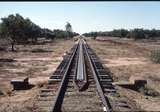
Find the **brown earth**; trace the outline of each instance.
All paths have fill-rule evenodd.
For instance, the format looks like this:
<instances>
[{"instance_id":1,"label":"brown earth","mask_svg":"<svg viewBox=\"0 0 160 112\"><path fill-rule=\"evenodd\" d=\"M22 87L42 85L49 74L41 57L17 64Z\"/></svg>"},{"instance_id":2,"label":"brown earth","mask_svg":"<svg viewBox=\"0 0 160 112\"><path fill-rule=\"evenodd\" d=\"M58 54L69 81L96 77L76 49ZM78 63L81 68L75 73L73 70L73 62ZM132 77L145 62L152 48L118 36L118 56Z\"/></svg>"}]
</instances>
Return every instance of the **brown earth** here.
<instances>
[{"instance_id":1,"label":"brown earth","mask_svg":"<svg viewBox=\"0 0 160 112\"><path fill-rule=\"evenodd\" d=\"M27 46L20 45L16 45L17 51L17 52L4 51L0 51L0 90L4 95L0 95L0 112L33 112L34 108L38 108L36 107L35 106L35 102L36 102L40 87L47 83L47 81L49 77L54 71L63 58L62 57L66 50L67 51L73 46L74 42L73 40L55 40L54 42L46 43L43 45L25 45ZM26 90L12 91L12 86L9 84L11 79L13 79L23 77L28 75L30 84L36 85L31 89L30 90ZM6 59L9 60L7 59L9 59L13 61L1 61Z\"/></svg>"},{"instance_id":2,"label":"brown earth","mask_svg":"<svg viewBox=\"0 0 160 112\"><path fill-rule=\"evenodd\" d=\"M48 78L54 71L62 59L64 52L70 49L75 42L72 40L55 40L54 42L43 45L34 45L28 46L17 45L18 52L10 52L0 51L0 91L5 94L0 96L0 112L32 112L38 108L35 104L37 100L37 96L39 92L40 87L46 84ZM160 92L160 64L155 64L149 60L150 51L154 49L159 49L160 47L159 41L151 41L153 42L145 41L136 41L125 39L127 40L121 39L115 39L110 38L110 39L105 41L97 40L86 40L89 44L95 51L100 58L102 62L105 66L109 68L113 75L114 81L128 81L137 77L140 77L148 81L147 87L152 89L152 90ZM136 103L137 107L139 107L143 110L150 111L160 111L160 95L154 97L145 95L141 92L128 89L120 87L117 87L121 95L127 97L131 101ZM28 81L36 86L29 90L17 91L12 91L11 92L12 88L9 83L11 79L21 77L27 76L31 79ZM3 59L13 59L13 61L4 62ZM34 52L41 48L44 52Z\"/></svg>"},{"instance_id":3,"label":"brown earth","mask_svg":"<svg viewBox=\"0 0 160 112\"><path fill-rule=\"evenodd\" d=\"M110 39L103 38L103 40L99 38L98 40L94 40L88 39L88 43L95 51L100 58L100 59L105 66L106 67L108 67L112 74L114 78L114 81L128 81L133 79L137 77L140 77L147 80L147 88L149 88L153 91L160 92L160 64L156 64L150 61L149 54L150 56L150 51L156 49L160 49L160 41L148 42L150 41L137 41L126 39L127 40L121 39L116 39L108 38ZM129 89L118 87L119 91L122 96L128 97L131 101L136 102L137 106L139 106L142 110L149 111L160 111L160 95L154 97L145 95L143 93Z\"/></svg>"}]
</instances>

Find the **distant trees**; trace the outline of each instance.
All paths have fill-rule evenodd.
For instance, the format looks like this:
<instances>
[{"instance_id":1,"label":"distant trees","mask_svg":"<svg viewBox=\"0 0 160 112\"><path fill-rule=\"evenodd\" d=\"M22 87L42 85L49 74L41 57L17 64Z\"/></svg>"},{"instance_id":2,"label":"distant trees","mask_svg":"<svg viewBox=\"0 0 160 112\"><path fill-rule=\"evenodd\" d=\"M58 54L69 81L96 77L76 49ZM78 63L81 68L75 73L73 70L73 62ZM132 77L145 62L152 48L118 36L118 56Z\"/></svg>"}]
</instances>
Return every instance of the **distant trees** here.
<instances>
[{"instance_id":1,"label":"distant trees","mask_svg":"<svg viewBox=\"0 0 160 112\"><path fill-rule=\"evenodd\" d=\"M112 36L119 37L123 38L121 37L126 37L128 33L128 30L123 29L119 29L117 30L113 30L111 33L110 31L111 35Z\"/></svg>"},{"instance_id":2,"label":"distant trees","mask_svg":"<svg viewBox=\"0 0 160 112\"><path fill-rule=\"evenodd\" d=\"M67 38L68 36L68 32L58 29L54 29L56 30L53 30L55 37L61 39L59 38L63 39L61 38ZM69 37L73 37L79 35L78 33L74 32L70 32Z\"/></svg>"},{"instance_id":3,"label":"distant trees","mask_svg":"<svg viewBox=\"0 0 160 112\"><path fill-rule=\"evenodd\" d=\"M145 33L143 29L133 29L135 30L131 30L128 35L128 38L132 38L136 40L138 39L142 39L145 38Z\"/></svg>"},{"instance_id":4,"label":"distant trees","mask_svg":"<svg viewBox=\"0 0 160 112\"><path fill-rule=\"evenodd\" d=\"M91 32L89 33L84 33L83 35L87 37L93 37L102 36L107 36L103 33L99 32ZM103 35L103 34L104 34L105 35Z\"/></svg>"},{"instance_id":5,"label":"distant trees","mask_svg":"<svg viewBox=\"0 0 160 112\"><path fill-rule=\"evenodd\" d=\"M64 30L56 29L55 29L52 31L48 29L43 29L43 36L44 36L48 39L56 39L54 38L60 39L64 39L70 37L71 39L71 37L79 35L78 33L72 31L72 27L70 23L67 23L65 26L65 32Z\"/></svg>"},{"instance_id":6,"label":"distant trees","mask_svg":"<svg viewBox=\"0 0 160 112\"><path fill-rule=\"evenodd\" d=\"M56 38L66 38L67 36L67 32L62 30L56 29L52 31L54 32Z\"/></svg>"},{"instance_id":7,"label":"distant trees","mask_svg":"<svg viewBox=\"0 0 160 112\"><path fill-rule=\"evenodd\" d=\"M119 29L117 30L110 31L106 32L108 31L102 32L95 32L85 33L82 35L90 37L102 36L106 36L119 37L124 37L128 34L128 30L123 29Z\"/></svg>"},{"instance_id":8,"label":"distant trees","mask_svg":"<svg viewBox=\"0 0 160 112\"><path fill-rule=\"evenodd\" d=\"M65 26L67 32L72 32L72 27L70 23L68 21L67 24Z\"/></svg>"},{"instance_id":9,"label":"distant trees","mask_svg":"<svg viewBox=\"0 0 160 112\"><path fill-rule=\"evenodd\" d=\"M72 37L76 35L80 35L78 33L72 32L72 27L70 23L67 23L65 27L66 27L66 31L60 30L53 30L53 31L49 29L45 28L43 29L39 26L34 23L28 18L24 18L19 14L14 14L16 15L11 14L7 17L1 18L2 22L0 24L0 38L4 38L9 40L7 41L10 41L12 47L12 51L16 50L14 48L14 47L16 43L27 43L29 42L36 43L38 38L45 37L47 39L51 39L53 40L55 38L63 38Z\"/></svg>"},{"instance_id":10,"label":"distant trees","mask_svg":"<svg viewBox=\"0 0 160 112\"><path fill-rule=\"evenodd\" d=\"M25 23L23 17L22 17L18 14L15 15L17 16L11 15L10 15L6 18L1 18L2 21L1 26L1 32L3 35L3 37L9 38L9 39L11 42L12 47L12 51L14 51L14 45L16 41L25 39L23 35L23 30L25 26Z\"/></svg>"},{"instance_id":11,"label":"distant trees","mask_svg":"<svg viewBox=\"0 0 160 112\"><path fill-rule=\"evenodd\" d=\"M46 37L44 38L53 40L56 38L54 32L47 28L43 28L45 29L42 29L41 37Z\"/></svg>"},{"instance_id":12,"label":"distant trees","mask_svg":"<svg viewBox=\"0 0 160 112\"><path fill-rule=\"evenodd\" d=\"M147 36L148 34L148 37L159 37L160 35L160 30L153 29L151 30L144 30L144 32Z\"/></svg>"},{"instance_id":13,"label":"distant trees","mask_svg":"<svg viewBox=\"0 0 160 112\"><path fill-rule=\"evenodd\" d=\"M72 33L72 27L70 23L68 21L67 24L65 26L67 37L68 38L73 36Z\"/></svg>"},{"instance_id":14,"label":"distant trees","mask_svg":"<svg viewBox=\"0 0 160 112\"><path fill-rule=\"evenodd\" d=\"M160 30L152 29L153 30L144 29L140 29L136 28L131 30L121 29L115 29L112 31L96 32L91 32L82 34L87 37L103 36L119 37L121 38L125 37L128 38L132 38L136 40L138 39L149 38L159 37L160 39Z\"/></svg>"},{"instance_id":15,"label":"distant trees","mask_svg":"<svg viewBox=\"0 0 160 112\"><path fill-rule=\"evenodd\" d=\"M12 51L16 50L14 48L15 43L27 43L30 39L32 42L36 42L38 37L40 36L42 31L40 27L39 26L35 24L27 18L25 19L20 15L18 14L14 15L12 14L7 17L1 18L2 21L1 25L1 29L0 33L4 36L3 37L8 39L11 43L12 47Z\"/></svg>"}]
</instances>

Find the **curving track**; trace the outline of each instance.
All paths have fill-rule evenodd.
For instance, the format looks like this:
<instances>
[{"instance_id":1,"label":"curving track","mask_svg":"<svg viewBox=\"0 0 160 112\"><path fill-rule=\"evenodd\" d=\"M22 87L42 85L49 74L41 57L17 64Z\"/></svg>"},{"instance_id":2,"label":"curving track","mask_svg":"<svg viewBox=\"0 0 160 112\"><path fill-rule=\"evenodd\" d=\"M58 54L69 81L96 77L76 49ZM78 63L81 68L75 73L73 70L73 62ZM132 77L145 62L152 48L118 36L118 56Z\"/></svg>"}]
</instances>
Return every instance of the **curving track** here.
<instances>
[{"instance_id":1,"label":"curving track","mask_svg":"<svg viewBox=\"0 0 160 112\"><path fill-rule=\"evenodd\" d=\"M100 61L96 55L83 39L79 39L78 43L74 45L69 54L66 55L61 63L58 67L57 69L50 78L48 82L48 84L46 88L41 90L39 98L39 104L38 104L41 109L42 112L46 111L51 112L58 112L62 111L66 112L89 111L93 112L94 111L99 111L97 112L106 111L110 112L113 111L131 111L132 107L125 101L125 99L118 94L115 88L112 84L112 78L109 73L105 70Z\"/></svg>"}]
</instances>

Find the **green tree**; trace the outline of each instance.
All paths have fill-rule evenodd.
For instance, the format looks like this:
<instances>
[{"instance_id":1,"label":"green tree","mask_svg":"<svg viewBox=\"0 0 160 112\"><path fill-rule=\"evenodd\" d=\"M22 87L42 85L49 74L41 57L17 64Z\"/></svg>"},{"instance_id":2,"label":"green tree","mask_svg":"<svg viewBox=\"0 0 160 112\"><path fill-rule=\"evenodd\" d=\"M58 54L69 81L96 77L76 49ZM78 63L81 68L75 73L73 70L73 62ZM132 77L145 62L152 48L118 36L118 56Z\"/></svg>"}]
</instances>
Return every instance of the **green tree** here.
<instances>
[{"instance_id":1,"label":"green tree","mask_svg":"<svg viewBox=\"0 0 160 112\"><path fill-rule=\"evenodd\" d=\"M72 32L72 27L70 23L68 21L66 25L65 26L65 27L67 34L67 39L69 37L73 37Z\"/></svg>"},{"instance_id":2,"label":"green tree","mask_svg":"<svg viewBox=\"0 0 160 112\"><path fill-rule=\"evenodd\" d=\"M120 32L121 32L121 36L119 37L126 37L129 32L129 31L125 29L121 29Z\"/></svg>"},{"instance_id":3,"label":"green tree","mask_svg":"<svg viewBox=\"0 0 160 112\"><path fill-rule=\"evenodd\" d=\"M130 31L129 36L129 37L134 39L137 40L137 39L141 39L145 38L145 34L143 29L134 29Z\"/></svg>"},{"instance_id":4,"label":"green tree","mask_svg":"<svg viewBox=\"0 0 160 112\"><path fill-rule=\"evenodd\" d=\"M21 25L19 23L22 21L17 19L16 18L14 15L10 15L6 18L1 18L2 22L2 29L1 34L2 32L3 36L7 38L8 37L11 42L12 47L12 51L14 51L14 45L17 39L17 35L20 35L22 33L18 34L17 33L21 30L17 28ZM20 17L17 18L22 19ZM20 16L18 15L17 15L15 16Z\"/></svg>"},{"instance_id":5,"label":"green tree","mask_svg":"<svg viewBox=\"0 0 160 112\"><path fill-rule=\"evenodd\" d=\"M3 34L3 37L8 38L11 43L12 47L12 51L16 50L14 48L15 43L23 43L21 42L25 43L28 42L29 38L30 40L31 38L32 42L37 42L37 38L41 35L42 30L39 26L35 24L27 18L28 19L24 19L21 15L18 14L14 15L12 14L7 17L1 18L2 21L1 26L1 34Z\"/></svg>"},{"instance_id":6,"label":"green tree","mask_svg":"<svg viewBox=\"0 0 160 112\"><path fill-rule=\"evenodd\" d=\"M60 39L61 38L67 38L68 35L66 31L61 30L57 29L56 29L52 32L54 32L55 37Z\"/></svg>"},{"instance_id":7,"label":"green tree","mask_svg":"<svg viewBox=\"0 0 160 112\"><path fill-rule=\"evenodd\" d=\"M43 37L44 35L46 39L51 39L52 41L55 37L55 36L54 32L50 30L45 28L44 30L43 28Z\"/></svg>"}]
</instances>

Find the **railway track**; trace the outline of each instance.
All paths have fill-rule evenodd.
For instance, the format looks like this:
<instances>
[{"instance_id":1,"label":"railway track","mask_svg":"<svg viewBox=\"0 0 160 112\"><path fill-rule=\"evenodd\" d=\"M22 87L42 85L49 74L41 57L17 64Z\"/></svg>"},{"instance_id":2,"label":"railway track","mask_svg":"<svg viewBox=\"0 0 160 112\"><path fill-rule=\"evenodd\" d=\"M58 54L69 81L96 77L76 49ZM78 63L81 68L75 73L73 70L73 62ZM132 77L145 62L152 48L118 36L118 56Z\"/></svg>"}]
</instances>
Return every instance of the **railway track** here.
<instances>
[{"instance_id":1,"label":"railway track","mask_svg":"<svg viewBox=\"0 0 160 112\"><path fill-rule=\"evenodd\" d=\"M79 41L72 47L70 51L64 58L56 70L51 76L49 79L48 84L45 88L40 91L38 106L42 109L39 110L42 112L58 112L62 111L66 112L89 111L96 111L101 112L106 111L110 112L115 111L129 111L133 110L132 106L129 105L125 98L121 97L118 93L114 86L112 84L113 81L111 76L110 75L101 64L99 59L93 51L83 39L79 39Z\"/></svg>"}]
</instances>

